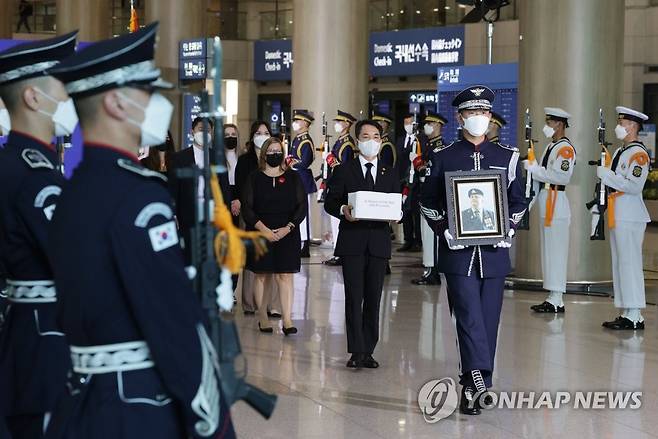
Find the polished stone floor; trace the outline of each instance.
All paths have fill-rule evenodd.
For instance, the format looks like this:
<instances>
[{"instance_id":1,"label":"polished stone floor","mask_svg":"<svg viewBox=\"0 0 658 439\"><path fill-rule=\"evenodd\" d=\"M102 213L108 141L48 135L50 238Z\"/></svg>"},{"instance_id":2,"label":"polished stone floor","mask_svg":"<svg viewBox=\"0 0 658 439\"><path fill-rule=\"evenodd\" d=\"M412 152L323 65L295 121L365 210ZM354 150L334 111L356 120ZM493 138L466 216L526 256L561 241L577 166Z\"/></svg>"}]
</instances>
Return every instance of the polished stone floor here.
<instances>
[{"instance_id":1,"label":"polished stone floor","mask_svg":"<svg viewBox=\"0 0 658 439\"><path fill-rule=\"evenodd\" d=\"M396 255L392 261L393 273L386 280L381 309L381 339L374 356L382 364L378 370L351 370L344 367L347 359L344 323L344 294L340 269L324 266L320 263L330 251L315 247L312 256L295 279L294 321L300 331L296 336L284 337L280 330L272 335L258 333L255 318L242 316L238 307L237 318L244 352L248 361L248 381L280 396L272 419L266 421L240 401L232 410L239 438L422 438L453 437L476 438L633 438L658 437L658 318L655 304L658 294L658 228L648 230L645 246L645 263L649 306L645 310L646 330L635 334L607 332L600 327L601 322L615 316L610 298L570 294L566 296L567 313L563 317L532 315L528 306L544 299L543 293L507 290L503 307L494 380L494 390L515 391L642 391L642 407L636 410L589 409L494 409L474 418L455 414L432 425L424 421L417 402L418 391L428 380L458 376L458 359L454 326L448 310L445 287L422 287L411 285L410 280L420 274L420 253Z\"/></svg>"}]
</instances>

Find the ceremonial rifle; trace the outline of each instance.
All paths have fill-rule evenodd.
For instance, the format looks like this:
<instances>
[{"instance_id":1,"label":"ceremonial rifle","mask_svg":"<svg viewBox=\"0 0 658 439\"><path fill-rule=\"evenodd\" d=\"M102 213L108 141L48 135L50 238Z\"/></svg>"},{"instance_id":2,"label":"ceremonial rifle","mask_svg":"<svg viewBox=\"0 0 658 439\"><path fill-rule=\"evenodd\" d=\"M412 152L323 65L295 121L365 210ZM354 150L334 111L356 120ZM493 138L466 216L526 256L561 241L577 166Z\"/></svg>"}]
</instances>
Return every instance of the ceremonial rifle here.
<instances>
[{"instance_id":1,"label":"ceremonial rifle","mask_svg":"<svg viewBox=\"0 0 658 439\"><path fill-rule=\"evenodd\" d=\"M219 176L228 172L223 142L223 124L224 110L221 106L222 49L219 37L214 38L213 66L211 73L213 79L214 93L211 100L206 89L201 94L201 101L204 132L210 131L209 118L214 120L214 132L212 149L208 137L204 135L204 169L196 167L177 170L177 176L193 179L194 194L198 193L199 176L204 181L204 193L200 208L195 209L195 224L191 231L191 247L193 268L188 272L193 281L194 289L198 294L209 325L210 338L217 351L220 382L227 409L239 400L243 400L266 418L270 418L276 403L276 396L268 394L246 382L246 361L242 353L237 329L233 315L225 311L231 308L233 299L232 295L231 274L236 274L244 263L245 240L248 248L258 254L263 253L263 238L254 233L239 231L233 227L230 212L224 203L218 184ZM238 255L232 254L236 250L243 250Z\"/></svg>"},{"instance_id":2,"label":"ceremonial rifle","mask_svg":"<svg viewBox=\"0 0 658 439\"><path fill-rule=\"evenodd\" d=\"M607 189L600 178L595 187L595 191L594 199L585 205L589 211L596 205L597 209L593 214L598 216L598 220L591 233L590 240L605 240L605 218L604 214L607 209ZM588 161L590 166L609 166L610 162L610 156L608 148L611 144L605 140L606 126L602 107L599 110L599 124L597 128L598 141L600 148L599 160Z\"/></svg>"},{"instance_id":3,"label":"ceremonial rifle","mask_svg":"<svg viewBox=\"0 0 658 439\"><path fill-rule=\"evenodd\" d=\"M324 202L327 183L329 175L329 166L327 162L327 159L329 155L329 140L331 136L328 135L326 116L325 111L322 114L322 133L323 139L322 143L321 148L317 149L318 151L322 152L322 167L321 182L317 197L317 201L320 203Z\"/></svg>"}]
</instances>

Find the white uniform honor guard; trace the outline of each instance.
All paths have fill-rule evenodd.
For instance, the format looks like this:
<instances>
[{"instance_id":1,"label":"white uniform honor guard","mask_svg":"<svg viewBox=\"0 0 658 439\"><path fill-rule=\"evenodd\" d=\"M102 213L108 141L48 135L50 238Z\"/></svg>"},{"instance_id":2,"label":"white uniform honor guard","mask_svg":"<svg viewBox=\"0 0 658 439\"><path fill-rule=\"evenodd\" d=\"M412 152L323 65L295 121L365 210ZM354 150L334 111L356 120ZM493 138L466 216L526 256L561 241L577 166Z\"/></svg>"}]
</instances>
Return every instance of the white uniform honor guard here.
<instances>
[{"instance_id":1,"label":"white uniform honor guard","mask_svg":"<svg viewBox=\"0 0 658 439\"><path fill-rule=\"evenodd\" d=\"M608 190L608 206L607 211L611 245L614 299L615 307L621 309L621 315L612 321L602 323L604 327L615 330L632 329L644 329L644 321L640 310L646 307L644 279L643 274L642 246L646 225L650 218L642 197L642 192L649 172L650 164L649 155L646 148L638 139L638 134L648 116L632 109L620 106L615 108L618 114L618 124L615 129L616 139L623 140L623 145L614 152L610 168L603 166L597 167L597 175Z\"/></svg>"},{"instance_id":2,"label":"white uniform honor guard","mask_svg":"<svg viewBox=\"0 0 658 439\"><path fill-rule=\"evenodd\" d=\"M527 168L534 180L540 184L537 200L540 216L541 249L543 280L543 288L551 292L543 303L530 307L534 311L540 313L564 313L565 309L562 296L566 291L567 279L567 267L569 247L569 230L571 215L568 198L565 191L566 187L570 182L576 159L575 149L565 134L570 114L560 108L545 107L546 121L543 131L545 136L551 140L545 151L539 164L535 161L527 163Z\"/></svg>"}]
</instances>

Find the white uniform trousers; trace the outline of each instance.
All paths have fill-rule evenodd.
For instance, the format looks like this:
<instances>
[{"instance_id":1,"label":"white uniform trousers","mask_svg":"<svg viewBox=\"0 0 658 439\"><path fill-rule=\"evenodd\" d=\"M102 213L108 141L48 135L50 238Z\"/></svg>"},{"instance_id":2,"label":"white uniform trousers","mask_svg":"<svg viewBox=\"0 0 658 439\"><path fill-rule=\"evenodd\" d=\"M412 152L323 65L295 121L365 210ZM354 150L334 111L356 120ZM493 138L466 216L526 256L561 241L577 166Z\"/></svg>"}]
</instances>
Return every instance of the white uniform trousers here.
<instances>
[{"instance_id":1,"label":"white uniform trousers","mask_svg":"<svg viewBox=\"0 0 658 439\"><path fill-rule=\"evenodd\" d=\"M541 218L540 231L540 240L542 259L543 287L544 289L555 292L566 292L567 278L567 267L569 251L569 231L570 219L553 219L550 227L544 227L544 218Z\"/></svg>"},{"instance_id":2,"label":"white uniform trousers","mask_svg":"<svg viewBox=\"0 0 658 439\"><path fill-rule=\"evenodd\" d=\"M337 218L333 216L332 215L330 219L331 221L331 226L333 245L334 251L336 247L339 230L340 219Z\"/></svg>"},{"instance_id":3,"label":"white uniform trousers","mask_svg":"<svg viewBox=\"0 0 658 439\"><path fill-rule=\"evenodd\" d=\"M435 235L432 229L424 216L421 216L421 230L422 252L422 262L424 267L429 268L434 268L434 255L435 247L434 243Z\"/></svg>"},{"instance_id":4,"label":"white uniform trousers","mask_svg":"<svg viewBox=\"0 0 658 439\"><path fill-rule=\"evenodd\" d=\"M610 229L610 236L612 263L614 296L615 308L646 308L644 276L643 271L642 245L647 223L641 222L617 221L614 229Z\"/></svg>"},{"instance_id":5,"label":"white uniform trousers","mask_svg":"<svg viewBox=\"0 0 658 439\"><path fill-rule=\"evenodd\" d=\"M301 238L302 245L303 247L304 241L310 240L312 236L311 229L311 223L309 218L310 214L311 199L313 194L308 194L307 197L308 206L307 210L307 214L304 219L299 226Z\"/></svg>"}]
</instances>

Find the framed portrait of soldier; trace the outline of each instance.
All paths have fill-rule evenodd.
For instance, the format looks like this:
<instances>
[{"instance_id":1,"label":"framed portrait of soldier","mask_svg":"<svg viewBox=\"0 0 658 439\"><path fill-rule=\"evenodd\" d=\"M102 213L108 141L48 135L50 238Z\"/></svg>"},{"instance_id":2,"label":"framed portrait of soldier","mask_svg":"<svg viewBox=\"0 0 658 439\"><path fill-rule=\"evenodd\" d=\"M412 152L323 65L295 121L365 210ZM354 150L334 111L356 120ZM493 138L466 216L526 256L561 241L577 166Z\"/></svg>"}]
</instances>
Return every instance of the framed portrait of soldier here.
<instances>
[{"instance_id":1,"label":"framed portrait of soldier","mask_svg":"<svg viewBox=\"0 0 658 439\"><path fill-rule=\"evenodd\" d=\"M447 204L446 209L450 234L455 238L451 244L468 246L485 245L492 245L506 239L510 228L507 197L507 175L505 170L489 169L487 170L449 172L445 173L446 195Z\"/></svg>"}]
</instances>

